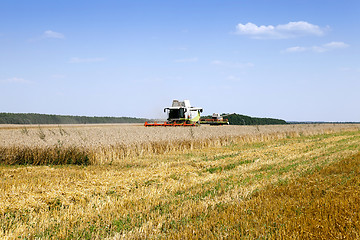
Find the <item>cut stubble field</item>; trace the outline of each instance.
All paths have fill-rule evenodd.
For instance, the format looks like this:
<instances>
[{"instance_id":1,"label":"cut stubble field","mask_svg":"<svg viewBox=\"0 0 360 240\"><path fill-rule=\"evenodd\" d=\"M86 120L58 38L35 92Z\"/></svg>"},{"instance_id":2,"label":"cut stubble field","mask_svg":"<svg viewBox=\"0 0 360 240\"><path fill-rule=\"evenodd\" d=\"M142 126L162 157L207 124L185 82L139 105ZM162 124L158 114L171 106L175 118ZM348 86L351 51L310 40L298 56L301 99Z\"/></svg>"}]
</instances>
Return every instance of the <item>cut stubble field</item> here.
<instances>
[{"instance_id":1,"label":"cut stubble field","mask_svg":"<svg viewBox=\"0 0 360 240\"><path fill-rule=\"evenodd\" d=\"M236 126L185 128L146 128L139 126L102 125L98 126L25 126L0 128L1 165L0 170L0 238L49 239L100 239L104 238L125 239L164 238L169 239L252 238L359 238L359 227L359 172L360 125L295 125L273 126ZM61 156L72 165L54 161ZM87 159L76 162L76 156ZM70 151L74 153L67 155L62 151ZM82 151L84 155L75 155ZM32 158L32 163L25 158Z\"/></svg>"}]
</instances>

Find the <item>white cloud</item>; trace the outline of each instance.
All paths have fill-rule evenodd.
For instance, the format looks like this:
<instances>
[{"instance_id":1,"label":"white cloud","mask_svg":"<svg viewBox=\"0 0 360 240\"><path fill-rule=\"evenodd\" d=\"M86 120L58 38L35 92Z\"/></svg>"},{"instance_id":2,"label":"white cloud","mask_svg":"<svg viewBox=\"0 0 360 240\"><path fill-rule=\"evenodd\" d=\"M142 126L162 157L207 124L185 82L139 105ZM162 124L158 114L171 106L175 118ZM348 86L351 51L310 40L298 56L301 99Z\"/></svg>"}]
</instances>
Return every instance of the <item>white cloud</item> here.
<instances>
[{"instance_id":1,"label":"white cloud","mask_svg":"<svg viewBox=\"0 0 360 240\"><path fill-rule=\"evenodd\" d=\"M349 47L349 45L343 42L331 42L329 43L323 45L323 46L329 49L341 48L345 48Z\"/></svg>"},{"instance_id":2,"label":"white cloud","mask_svg":"<svg viewBox=\"0 0 360 240\"><path fill-rule=\"evenodd\" d=\"M13 77L11 78L5 79L0 81L0 82L5 83L14 83L25 84L29 84L33 82L28 80L27 80L23 78Z\"/></svg>"},{"instance_id":3,"label":"white cloud","mask_svg":"<svg viewBox=\"0 0 360 240\"><path fill-rule=\"evenodd\" d=\"M232 62L226 62L218 60L215 60L210 63L213 65L222 66L226 67L235 68L241 68L241 69L245 68L249 68L254 67L254 64L249 62L248 63Z\"/></svg>"},{"instance_id":4,"label":"white cloud","mask_svg":"<svg viewBox=\"0 0 360 240\"><path fill-rule=\"evenodd\" d=\"M42 36L44 38L51 38L60 39L64 39L65 37L62 33L56 32L49 30L48 30L44 32Z\"/></svg>"},{"instance_id":5,"label":"white cloud","mask_svg":"<svg viewBox=\"0 0 360 240\"><path fill-rule=\"evenodd\" d=\"M297 46L295 47L291 47L284 50L284 52L290 53L301 52L309 51L321 53L337 49L341 49L349 47L349 45L343 42L329 42L331 43L324 44L320 46L304 47Z\"/></svg>"},{"instance_id":6,"label":"white cloud","mask_svg":"<svg viewBox=\"0 0 360 240\"><path fill-rule=\"evenodd\" d=\"M105 58L82 58L74 57L70 59L69 62L70 63L84 63L99 62L105 61Z\"/></svg>"},{"instance_id":7,"label":"white cloud","mask_svg":"<svg viewBox=\"0 0 360 240\"><path fill-rule=\"evenodd\" d=\"M254 23L250 23L243 24L239 23L236 27L236 34L243 35L247 35L259 39L269 39L267 38L276 39L281 39L292 38L309 35L321 36L325 33L325 29L323 29L316 25L303 21L299 21L297 22L288 22L290 23L275 26L271 25L266 26L264 25L258 26Z\"/></svg>"},{"instance_id":8,"label":"white cloud","mask_svg":"<svg viewBox=\"0 0 360 240\"><path fill-rule=\"evenodd\" d=\"M194 57L195 58L191 58L179 59L175 60L175 62L183 63L188 62L197 62L198 60L198 58Z\"/></svg>"},{"instance_id":9,"label":"white cloud","mask_svg":"<svg viewBox=\"0 0 360 240\"><path fill-rule=\"evenodd\" d=\"M307 50L305 47L301 47L297 46L295 47L291 47L286 49L285 51L288 52L302 52Z\"/></svg>"}]
</instances>

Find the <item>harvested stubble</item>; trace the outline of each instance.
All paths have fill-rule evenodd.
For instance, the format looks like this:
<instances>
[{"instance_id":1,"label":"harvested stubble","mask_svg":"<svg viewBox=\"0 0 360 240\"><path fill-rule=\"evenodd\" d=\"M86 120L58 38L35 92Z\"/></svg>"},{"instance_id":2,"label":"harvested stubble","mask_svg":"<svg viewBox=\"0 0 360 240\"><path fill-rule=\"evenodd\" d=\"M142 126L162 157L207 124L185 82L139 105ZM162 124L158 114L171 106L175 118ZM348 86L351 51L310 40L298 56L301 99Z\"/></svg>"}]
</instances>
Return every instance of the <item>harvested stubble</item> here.
<instances>
[{"instance_id":1,"label":"harvested stubble","mask_svg":"<svg viewBox=\"0 0 360 240\"><path fill-rule=\"evenodd\" d=\"M71 165L61 166L0 166L0 238L57 239L102 239L106 237L118 239L147 239L248 238L287 238L286 234L295 238L299 238L307 235L292 235L297 229L290 226L286 228L287 232L281 227L275 228L274 222L281 224L289 220L296 221L291 216L298 216L294 206L309 206L317 203L322 192L316 190L317 182L304 186L308 188L315 187L313 197L302 202L286 202L294 192L301 190L306 177L315 181L311 174L336 162L340 162L338 166L346 163L340 161L360 152L360 131L305 136L297 136L280 139L259 139L259 141L233 143L228 145L139 157L123 161L123 164L78 166ZM322 186L336 192L346 190L346 185L341 189L336 187L339 181L360 177L356 168L354 174L348 171L336 178L332 174ZM322 209L319 213L324 224L329 222L327 230L329 235L336 233L336 223L326 220L327 215ZM334 207L338 213L336 219L351 217L350 212ZM288 184L290 190L284 190L273 196L271 192ZM357 203L356 195L350 195L349 202ZM301 182L292 189L294 179L300 178ZM311 224L311 213L302 215ZM359 185L355 183L353 190L357 194ZM304 227L303 231L312 231L311 228ZM282 207L289 209L282 212ZM312 211L310 206L306 211ZM350 207L351 211L358 210Z\"/></svg>"},{"instance_id":2,"label":"harvested stubble","mask_svg":"<svg viewBox=\"0 0 360 240\"><path fill-rule=\"evenodd\" d=\"M142 126L130 125L100 125L88 126L84 125L64 126L17 126L0 128L0 164L30 164L39 165L76 164L80 165L97 164L123 164L124 160L144 156L148 156L173 152L210 147L222 146L233 143L260 141L265 141L271 139L279 139L296 136L317 134L359 129L359 125L343 124L345 125L314 124L310 125L257 126L227 126L215 127L203 126L195 128L146 128Z\"/></svg>"},{"instance_id":3,"label":"harvested stubble","mask_svg":"<svg viewBox=\"0 0 360 240\"><path fill-rule=\"evenodd\" d=\"M360 239L360 153L343 160L332 164L316 171L312 174L296 179L292 179L285 183L267 186L264 190L254 192L247 200L240 203L229 203L216 206L207 211L206 216L200 221L192 221L186 225L181 225L176 231L172 230L168 236L172 239L185 239L190 238L205 239L223 237L233 239L334 239ZM195 219L200 215L188 216Z\"/></svg>"}]
</instances>

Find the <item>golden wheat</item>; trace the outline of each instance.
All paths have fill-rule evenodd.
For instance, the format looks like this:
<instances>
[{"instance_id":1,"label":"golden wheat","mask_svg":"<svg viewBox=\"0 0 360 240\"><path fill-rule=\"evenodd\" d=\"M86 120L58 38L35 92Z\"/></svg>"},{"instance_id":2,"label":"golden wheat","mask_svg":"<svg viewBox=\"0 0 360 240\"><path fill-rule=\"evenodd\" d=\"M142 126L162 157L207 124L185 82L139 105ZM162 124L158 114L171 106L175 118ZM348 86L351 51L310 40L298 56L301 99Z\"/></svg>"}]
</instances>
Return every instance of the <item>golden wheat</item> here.
<instances>
[{"instance_id":1,"label":"golden wheat","mask_svg":"<svg viewBox=\"0 0 360 240\"><path fill-rule=\"evenodd\" d=\"M221 135L216 138L206 137L199 141L183 139L175 139L128 144L114 143L110 145L93 144L95 150L91 156L98 162L85 166L68 165L32 166L0 166L0 238L57 239L101 239L106 237L118 239L171 238L235 238L243 236L268 238L285 235L272 235L268 232L277 229L259 227L273 222L267 221L271 215L271 208L261 208L270 215L252 214L253 208L242 208L243 204L260 196L271 197L266 192L269 186L280 186L300 177L306 176L319 169L358 153L360 149L360 131L353 125L334 128L319 126L294 127L297 132L288 130L279 132L277 127L267 133L231 136ZM71 136L79 127L62 129ZM93 150L88 146L74 145L76 148ZM242 219L247 219L243 225L235 224ZM20 129L9 129L25 135ZM222 130L226 128L212 128L208 131ZM260 202L254 200L250 206L255 206ZM339 218L349 216L339 212ZM29 135L31 130L38 131L37 127L27 130ZM52 130L60 131L56 125ZM104 137L93 136L98 140ZM98 164L112 162L115 164ZM200 127L194 131L202 131ZM4 149L10 149L7 144ZM61 146L64 150L68 146ZM254 225L257 221L260 225Z\"/></svg>"},{"instance_id":2,"label":"golden wheat","mask_svg":"<svg viewBox=\"0 0 360 240\"><path fill-rule=\"evenodd\" d=\"M36 165L57 164L113 164L118 163L122 164L124 159L180 151L227 145L233 142L242 142L265 141L303 135L309 135L359 129L358 125L346 124L342 125L316 124L306 125L260 126L222 126L218 127L204 126L193 128L147 128L136 125L95 125L91 126L81 125L59 126L25 126L11 127L7 125L0 128L0 163L7 164L32 164Z\"/></svg>"}]
</instances>

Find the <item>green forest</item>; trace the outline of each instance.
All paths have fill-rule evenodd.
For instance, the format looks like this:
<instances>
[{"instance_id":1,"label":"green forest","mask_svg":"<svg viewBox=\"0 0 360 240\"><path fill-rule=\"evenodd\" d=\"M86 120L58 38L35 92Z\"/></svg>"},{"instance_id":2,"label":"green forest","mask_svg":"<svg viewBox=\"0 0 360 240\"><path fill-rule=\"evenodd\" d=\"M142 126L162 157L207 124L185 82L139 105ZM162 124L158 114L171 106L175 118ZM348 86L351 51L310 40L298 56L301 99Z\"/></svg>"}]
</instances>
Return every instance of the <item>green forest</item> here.
<instances>
[{"instance_id":1,"label":"green forest","mask_svg":"<svg viewBox=\"0 0 360 240\"><path fill-rule=\"evenodd\" d=\"M240 115L235 113L231 114L229 114L223 115L223 118L229 120L229 124L232 125L272 125L287 124L287 122L285 120L269 118L262 118L252 117L244 115Z\"/></svg>"},{"instance_id":2,"label":"green forest","mask_svg":"<svg viewBox=\"0 0 360 240\"><path fill-rule=\"evenodd\" d=\"M144 123L148 119L125 117L98 117L78 116L56 115L41 114L31 113L0 113L0 124L89 124L112 123Z\"/></svg>"}]
</instances>

